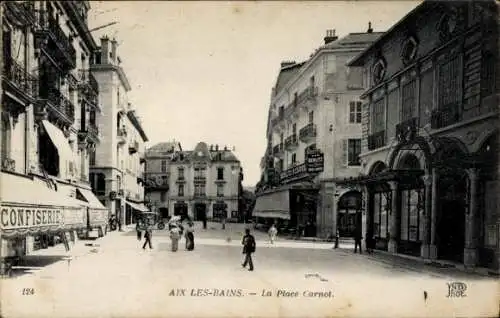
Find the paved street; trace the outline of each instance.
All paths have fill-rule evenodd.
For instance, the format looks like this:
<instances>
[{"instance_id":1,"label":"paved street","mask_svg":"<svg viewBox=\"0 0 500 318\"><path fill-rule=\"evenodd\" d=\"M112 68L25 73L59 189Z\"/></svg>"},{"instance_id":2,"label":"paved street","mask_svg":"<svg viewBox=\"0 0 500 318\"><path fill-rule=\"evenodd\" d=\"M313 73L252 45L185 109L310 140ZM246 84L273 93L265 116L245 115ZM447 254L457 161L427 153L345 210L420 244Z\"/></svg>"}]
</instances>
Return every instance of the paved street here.
<instances>
[{"instance_id":1,"label":"paved street","mask_svg":"<svg viewBox=\"0 0 500 318\"><path fill-rule=\"evenodd\" d=\"M63 259L31 274L27 273L16 278L2 280L2 315L8 317L158 317L162 316L179 317L294 316L298 317L315 316L422 316L439 313L443 316L476 316L479 308L494 309L497 301L497 283L494 279L468 275L454 270L438 269L402 260L397 263L364 255L355 254L347 247L333 250L330 243L318 243L278 241L274 246L265 241L265 233L257 233L257 252L254 259L256 271L250 272L241 267L240 225L228 225L225 231L218 229L196 230L196 249L189 253L182 248L176 253L172 253L166 232L155 231L153 238L153 250L142 250L134 232L125 233L113 232L94 242L95 246L85 246L83 240L73 252L71 262ZM447 283L458 280L467 283L466 298L446 298L448 291ZM22 295L24 288L32 288L35 295ZM314 292L325 292L322 297L310 297ZM262 297L263 290L270 291L272 296ZM290 297L293 292L297 292L296 297ZM424 290L428 294L425 301ZM289 297L282 296L286 291ZM185 295L180 295L183 288Z\"/></svg>"}]
</instances>

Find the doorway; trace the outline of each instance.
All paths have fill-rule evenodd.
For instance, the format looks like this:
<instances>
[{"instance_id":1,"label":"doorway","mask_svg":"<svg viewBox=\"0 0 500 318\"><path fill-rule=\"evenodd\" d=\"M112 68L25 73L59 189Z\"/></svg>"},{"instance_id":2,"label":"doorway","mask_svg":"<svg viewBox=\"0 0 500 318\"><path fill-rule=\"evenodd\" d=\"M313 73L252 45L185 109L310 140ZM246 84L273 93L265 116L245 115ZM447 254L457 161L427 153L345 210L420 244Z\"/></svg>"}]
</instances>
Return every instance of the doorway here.
<instances>
[{"instance_id":1,"label":"doorway","mask_svg":"<svg viewBox=\"0 0 500 318\"><path fill-rule=\"evenodd\" d=\"M439 186L438 206L437 235L437 240L438 258L452 261L463 262L463 258L465 239L465 216L467 208L467 180L465 176L456 175L454 176L446 176L441 178Z\"/></svg>"},{"instance_id":2,"label":"doorway","mask_svg":"<svg viewBox=\"0 0 500 318\"><path fill-rule=\"evenodd\" d=\"M206 220L206 204L202 203L196 203L194 206L194 210L195 220L197 221L201 221Z\"/></svg>"}]
</instances>

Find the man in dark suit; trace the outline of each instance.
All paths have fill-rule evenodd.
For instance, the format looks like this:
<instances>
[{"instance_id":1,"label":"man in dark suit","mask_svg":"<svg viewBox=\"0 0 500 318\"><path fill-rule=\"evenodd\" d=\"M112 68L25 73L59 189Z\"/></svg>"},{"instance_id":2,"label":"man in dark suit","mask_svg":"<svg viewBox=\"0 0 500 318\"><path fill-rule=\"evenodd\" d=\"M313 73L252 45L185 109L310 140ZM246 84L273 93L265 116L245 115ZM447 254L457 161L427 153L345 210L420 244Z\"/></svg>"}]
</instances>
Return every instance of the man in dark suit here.
<instances>
[{"instance_id":1,"label":"man in dark suit","mask_svg":"<svg viewBox=\"0 0 500 318\"><path fill-rule=\"evenodd\" d=\"M256 248L256 244L254 236L250 234L250 229L245 229L245 235L244 235L242 240L243 250L243 254L245 254L245 259L243 264L241 265L245 268L248 263L249 267L249 271L253 271L254 269L253 263L252 259L251 254L255 252Z\"/></svg>"}]
</instances>

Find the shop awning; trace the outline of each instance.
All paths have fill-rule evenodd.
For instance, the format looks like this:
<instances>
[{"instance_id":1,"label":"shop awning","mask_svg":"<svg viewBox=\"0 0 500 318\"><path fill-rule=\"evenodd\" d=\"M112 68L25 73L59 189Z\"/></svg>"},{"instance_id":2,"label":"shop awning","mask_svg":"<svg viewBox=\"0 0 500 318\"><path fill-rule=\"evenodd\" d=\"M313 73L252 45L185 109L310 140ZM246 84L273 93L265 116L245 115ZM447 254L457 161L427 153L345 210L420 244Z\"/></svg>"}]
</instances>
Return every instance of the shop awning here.
<instances>
[{"instance_id":1,"label":"shop awning","mask_svg":"<svg viewBox=\"0 0 500 318\"><path fill-rule=\"evenodd\" d=\"M252 215L257 217L270 218L290 219L290 215L289 190L287 190L268 193L264 193L256 198L256 204L254 209Z\"/></svg>"},{"instance_id":2,"label":"shop awning","mask_svg":"<svg viewBox=\"0 0 500 318\"><path fill-rule=\"evenodd\" d=\"M149 210L144 204L134 203L135 202L126 201L126 205L127 204L132 207L132 208L141 212L148 212Z\"/></svg>"},{"instance_id":3,"label":"shop awning","mask_svg":"<svg viewBox=\"0 0 500 318\"><path fill-rule=\"evenodd\" d=\"M3 236L9 236L32 234L42 232L57 231L75 229L84 227L85 223L85 213L78 200L68 197L49 188L44 183L36 182L30 178L2 172L0 180L0 191L2 200L0 210L0 228Z\"/></svg>"},{"instance_id":4,"label":"shop awning","mask_svg":"<svg viewBox=\"0 0 500 318\"><path fill-rule=\"evenodd\" d=\"M74 155L72 150L66 138L61 130L47 120L42 120L43 127L44 127L52 142L57 149L59 157L59 161L60 173L62 177L67 177L70 173L70 164L76 167L74 164Z\"/></svg>"},{"instance_id":5,"label":"shop awning","mask_svg":"<svg viewBox=\"0 0 500 318\"><path fill-rule=\"evenodd\" d=\"M82 188L77 188L77 191L85 198L88 203L90 208L92 209L99 210L107 210L107 209L97 198L92 191Z\"/></svg>"}]
</instances>

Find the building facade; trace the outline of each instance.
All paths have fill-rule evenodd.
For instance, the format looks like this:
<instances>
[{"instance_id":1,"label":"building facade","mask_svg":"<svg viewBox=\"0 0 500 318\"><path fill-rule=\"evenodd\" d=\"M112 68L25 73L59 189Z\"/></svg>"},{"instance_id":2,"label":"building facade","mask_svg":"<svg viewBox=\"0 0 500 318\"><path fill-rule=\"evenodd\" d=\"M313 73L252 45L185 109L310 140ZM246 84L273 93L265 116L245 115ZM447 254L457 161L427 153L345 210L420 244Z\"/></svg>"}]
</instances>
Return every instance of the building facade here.
<instances>
[{"instance_id":1,"label":"building facade","mask_svg":"<svg viewBox=\"0 0 500 318\"><path fill-rule=\"evenodd\" d=\"M468 266L480 266L498 270L499 250L498 178L498 91L499 87L498 64L498 11L494 1L472 2L440 2L426 1L398 22L373 45L349 63L354 67L363 67L367 89L363 95L362 176L354 180L344 180L345 184L363 189L365 208L363 219L365 237L375 237L377 248L394 253L409 254L429 259L439 259L462 263Z\"/></svg>"},{"instance_id":2,"label":"building facade","mask_svg":"<svg viewBox=\"0 0 500 318\"><path fill-rule=\"evenodd\" d=\"M160 191L155 190L151 192L151 201L158 201L162 211L170 216L177 215L187 215L192 219L200 221L207 220L239 219L239 205L240 185L242 178L242 171L240 162L231 150L226 147L219 149L218 145L208 147L206 143L200 141L193 150L183 150L178 143L173 145L168 150L166 155L160 159L154 156L147 156L146 174L150 180L163 185L167 179L168 187L162 187ZM157 193L165 193L163 199L156 200Z\"/></svg>"},{"instance_id":3,"label":"building facade","mask_svg":"<svg viewBox=\"0 0 500 318\"><path fill-rule=\"evenodd\" d=\"M95 55L95 62L91 67L91 72L99 85L99 97L103 110L98 116L98 127L102 137L102 141L97 147L90 160L91 167L90 180L95 193L99 199L118 219L122 226L135 223L135 212L149 211L144 204L144 187L143 176L145 160L144 156L145 144L148 140L136 111L128 100L127 94L131 89L128 79L121 65L121 60L117 53L117 41L104 36Z\"/></svg>"},{"instance_id":4,"label":"building facade","mask_svg":"<svg viewBox=\"0 0 500 318\"><path fill-rule=\"evenodd\" d=\"M96 45L89 33L85 17L90 9L89 2L37 1L17 2L2 2L2 98L1 145L2 175L1 179L2 257L27 255L34 250L47 247L61 241L66 243L77 240L77 229L82 236L87 229L98 228L100 235L104 235L106 209L93 195L88 180L89 154L101 140L92 116L100 111L96 85L86 76Z\"/></svg>"},{"instance_id":5,"label":"building facade","mask_svg":"<svg viewBox=\"0 0 500 318\"><path fill-rule=\"evenodd\" d=\"M317 49L305 63L286 62L282 63L280 73L272 93L267 134L268 147L261 163L263 178L258 186L259 192L253 215L268 222L278 222L284 228L308 227L306 236L331 236L338 227L342 236L349 236L353 234L355 219L360 213L360 192L336 185L334 181L337 177L357 176L361 168L359 158L361 150L361 101L359 97L363 90L361 73L359 69L347 69L346 63L370 45L381 34L372 31L371 26L366 33L351 33L339 40L334 30L328 30L324 45Z\"/></svg>"},{"instance_id":6,"label":"building facade","mask_svg":"<svg viewBox=\"0 0 500 318\"><path fill-rule=\"evenodd\" d=\"M171 141L173 142L165 142L157 144L146 150L145 154L146 166L144 174L145 190L145 195L146 201L150 206L153 211L157 211L164 218L168 218L169 214L169 210L170 180L169 176L170 172L169 167L170 162L173 158L174 154L183 151L179 142Z\"/></svg>"}]
</instances>

